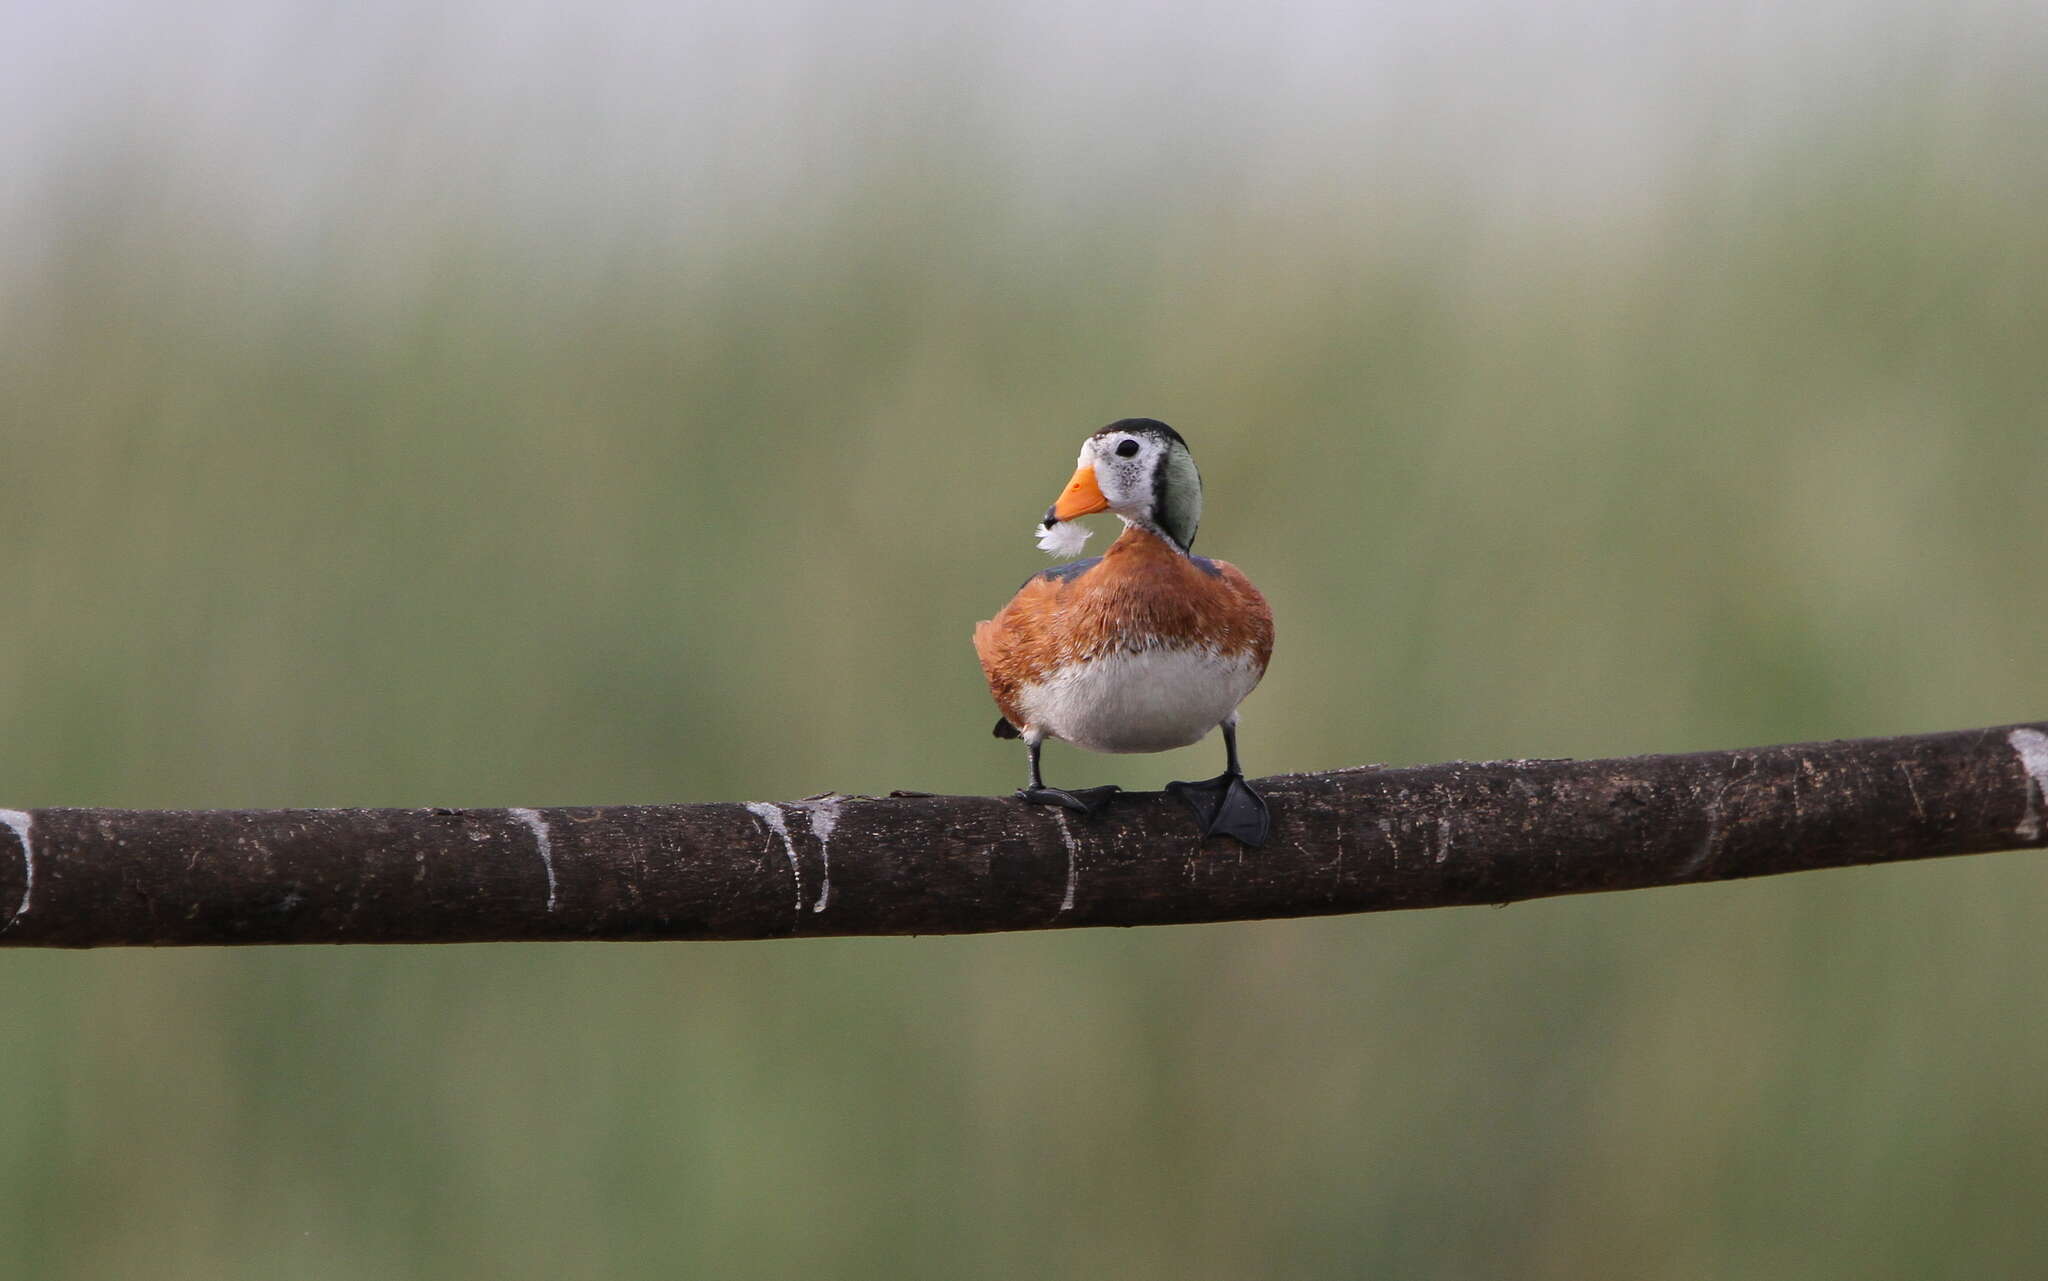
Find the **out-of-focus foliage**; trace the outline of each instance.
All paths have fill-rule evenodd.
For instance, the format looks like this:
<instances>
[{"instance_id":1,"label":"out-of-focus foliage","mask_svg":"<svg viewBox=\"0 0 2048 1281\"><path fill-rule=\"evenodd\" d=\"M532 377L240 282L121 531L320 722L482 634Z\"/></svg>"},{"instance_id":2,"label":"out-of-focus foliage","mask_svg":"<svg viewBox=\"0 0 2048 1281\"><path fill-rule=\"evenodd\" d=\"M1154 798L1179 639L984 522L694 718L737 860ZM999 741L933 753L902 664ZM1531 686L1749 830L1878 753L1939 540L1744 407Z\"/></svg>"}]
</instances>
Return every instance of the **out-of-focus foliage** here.
<instances>
[{"instance_id":1,"label":"out-of-focus foliage","mask_svg":"<svg viewBox=\"0 0 2048 1281\"><path fill-rule=\"evenodd\" d=\"M596 803L1014 787L1022 752L996 740L967 635L1041 559L1028 532L1094 425L1145 413L1184 430L1208 480L1203 550L1238 562L1273 600L1281 645L1243 732L1252 772L1463 757L1617 754L1991 724L2043 714L2048 393L2048 26L2019 6L1886 5L1657 13L1618 3L1008 13L943 5L506 11L510 6L104 6L20 16L3 55L0 772L9 805L221 806ZM1994 858L1489 910L1064 936L763 944L0 956L0 1247L10 1276L42 1278L861 1277L1905 1277L2018 1274L2045 1250L2048 890L2036 858ZM1142 785L1214 771L1214 743L1157 758L1047 753L1055 782Z\"/></svg>"}]
</instances>

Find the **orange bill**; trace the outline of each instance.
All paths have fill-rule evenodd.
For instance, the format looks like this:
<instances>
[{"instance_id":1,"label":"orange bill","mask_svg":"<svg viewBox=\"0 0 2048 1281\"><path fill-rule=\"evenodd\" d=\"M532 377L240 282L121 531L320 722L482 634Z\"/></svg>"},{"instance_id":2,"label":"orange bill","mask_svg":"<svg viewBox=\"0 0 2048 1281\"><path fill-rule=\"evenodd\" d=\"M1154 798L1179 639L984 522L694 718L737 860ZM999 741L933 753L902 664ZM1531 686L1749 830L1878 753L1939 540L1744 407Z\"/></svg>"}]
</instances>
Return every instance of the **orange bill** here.
<instances>
[{"instance_id":1,"label":"orange bill","mask_svg":"<svg viewBox=\"0 0 2048 1281\"><path fill-rule=\"evenodd\" d=\"M1106 510L1110 505L1100 490L1092 465L1081 465L1049 512L1051 518L1065 520Z\"/></svg>"}]
</instances>

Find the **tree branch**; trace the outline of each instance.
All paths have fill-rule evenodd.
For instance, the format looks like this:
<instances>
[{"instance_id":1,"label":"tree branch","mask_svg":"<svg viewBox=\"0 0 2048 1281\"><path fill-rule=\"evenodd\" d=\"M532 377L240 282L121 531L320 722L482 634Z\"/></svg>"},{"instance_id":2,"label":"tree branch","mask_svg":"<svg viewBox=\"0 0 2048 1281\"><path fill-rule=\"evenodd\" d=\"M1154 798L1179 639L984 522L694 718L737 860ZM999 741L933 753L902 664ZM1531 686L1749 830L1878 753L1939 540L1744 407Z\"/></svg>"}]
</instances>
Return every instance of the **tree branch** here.
<instances>
[{"instance_id":1,"label":"tree branch","mask_svg":"<svg viewBox=\"0 0 2048 1281\"><path fill-rule=\"evenodd\" d=\"M1092 819L1000 798L899 794L885 798L828 795L792 803L452 810L133 811L85 809L0 810L0 945L42 946L698 939L965 933L1084 926L1169 924L1508 902L1544 896L1680 884L2044 845L2048 722L1941 734L1597 761L1546 760L1351 769L1262 780L1276 821L1271 843L1259 851L1195 839L1191 815L1175 798L1130 793Z\"/></svg>"}]
</instances>

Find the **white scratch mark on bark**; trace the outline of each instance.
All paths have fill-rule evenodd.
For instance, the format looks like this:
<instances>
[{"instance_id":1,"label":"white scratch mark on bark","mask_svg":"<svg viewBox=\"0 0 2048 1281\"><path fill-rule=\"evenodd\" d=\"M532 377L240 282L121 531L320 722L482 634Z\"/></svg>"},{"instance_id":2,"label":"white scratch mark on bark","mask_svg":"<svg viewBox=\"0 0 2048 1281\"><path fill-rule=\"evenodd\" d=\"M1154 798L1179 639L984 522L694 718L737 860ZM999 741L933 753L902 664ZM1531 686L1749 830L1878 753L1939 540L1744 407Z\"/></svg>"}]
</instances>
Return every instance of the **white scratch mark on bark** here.
<instances>
[{"instance_id":1,"label":"white scratch mark on bark","mask_svg":"<svg viewBox=\"0 0 2048 1281\"><path fill-rule=\"evenodd\" d=\"M1078 846L1062 810L1055 807L1052 811L1068 853L1067 877L1064 896L1059 908L1060 913L1071 911L1074 905L1078 880Z\"/></svg>"},{"instance_id":2,"label":"white scratch mark on bark","mask_svg":"<svg viewBox=\"0 0 2048 1281\"><path fill-rule=\"evenodd\" d=\"M2026 812L2014 832L2023 839L2031 841L2039 838L2042 832L2041 810L2036 797L2048 798L2048 735L2029 728L2010 730L2008 741L2018 755L2029 778Z\"/></svg>"},{"instance_id":3,"label":"white scratch mark on bark","mask_svg":"<svg viewBox=\"0 0 2048 1281\"><path fill-rule=\"evenodd\" d=\"M1917 816L1923 819L1926 817L1926 811L1918 793L1912 769L1909 763L1902 761L1897 763L1897 767L1905 779Z\"/></svg>"},{"instance_id":4,"label":"white scratch mark on bark","mask_svg":"<svg viewBox=\"0 0 2048 1281\"><path fill-rule=\"evenodd\" d=\"M816 901L811 908L813 913L821 913L826 910L831 890L829 845L831 837L836 827L843 798L832 795L801 803L800 807L809 814L812 833L818 839L823 867L823 882Z\"/></svg>"},{"instance_id":5,"label":"white scratch mark on bark","mask_svg":"<svg viewBox=\"0 0 2048 1281\"><path fill-rule=\"evenodd\" d=\"M1716 849L1720 831L1720 808L1721 794L1717 793L1708 808L1709 826L1698 850L1684 867L1684 874L1688 876L1696 875L1710 864Z\"/></svg>"},{"instance_id":6,"label":"white scratch mark on bark","mask_svg":"<svg viewBox=\"0 0 2048 1281\"><path fill-rule=\"evenodd\" d=\"M761 819L780 840L795 881L796 909L801 913L803 906L803 890L800 864L789 835L782 810L778 806L760 802L747 802L744 807Z\"/></svg>"},{"instance_id":7,"label":"white scratch mark on bark","mask_svg":"<svg viewBox=\"0 0 2048 1281\"><path fill-rule=\"evenodd\" d=\"M1447 860L1451 847L1451 818L1446 814L1437 820L1437 847L1434 853L1434 861L1439 864L1443 863Z\"/></svg>"},{"instance_id":8,"label":"white scratch mark on bark","mask_svg":"<svg viewBox=\"0 0 2048 1281\"><path fill-rule=\"evenodd\" d=\"M506 811L527 827L534 834L538 852L544 866L548 889L546 907L549 912L556 910L557 894L557 881L552 859L552 844L551 833L543 817L535 810L528 808L513 808Z\"/></svg>"},{"instance_id":9,"label":"white scratch mark on bark","mask_svg":"<svg viewBox=\"0 0 2048 1281\"><path fill-rule=\"evenodd\" d=\"M1704 871L1714 860L1722 830L1721 824L1723 798L1736 779L1724 779L1707 805L1708 828L1698 850L1687 862L1681 872L1681 876L1692 877ZM1795 777L1794 785L1796 797L1797 782Z\"/></svg>"},{"instance_id":10,"label":"white scratch mark on bark","mask_svg":"<svg viewBox=\"0 0 2048 1281\"><path fill-rule=\"evenodd\" d=\"M9 809L0 809L0 822L13 831L20 842L24 871L24 890L18 905L4 928L11 928L20 917L28 913L31 907L35 871L34 858L30 832L32 821L31 815L25 811Z\"/></svg>"}]
</instances>

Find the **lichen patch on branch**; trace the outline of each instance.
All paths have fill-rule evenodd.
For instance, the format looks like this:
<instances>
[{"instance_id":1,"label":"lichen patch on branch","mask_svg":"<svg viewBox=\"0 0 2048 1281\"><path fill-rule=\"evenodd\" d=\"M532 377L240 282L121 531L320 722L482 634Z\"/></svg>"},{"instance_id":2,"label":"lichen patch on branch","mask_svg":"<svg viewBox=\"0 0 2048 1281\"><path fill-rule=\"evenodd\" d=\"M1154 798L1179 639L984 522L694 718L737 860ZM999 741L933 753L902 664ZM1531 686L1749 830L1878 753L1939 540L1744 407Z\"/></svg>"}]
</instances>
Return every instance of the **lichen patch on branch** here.
<instances>
[{"instance_id":1,"label":"lichen patch on branch","mask_svg":"<svg viewBox=\"0 0 2048 1281\"><path fill-rule=\"evenodd\" d=\"M826 911L831 891L830 841L838 823L840 807L844 799L835 793L799 802L799 806L809 814L812 833L819 841L822 870L821 889L811 909L814 914Z\"/></svg>"},{"instance_id":2,"label":"lichen patch on branch","mask_svg":"<svg viewBox=\"0 0 2048 1281\"><path fill-rule=\"evenodd\" d=\"M13 831L21 846L24 878L23 892L18 904L4 929L10 927L31 909L33 895L35 867L31 838L32 816L23 810L0 809L0 822Z\"/></svg>"},{"instance_id":3,"label":"lichen patch on branch","mask_svg":"<svg viewBox=\"0 0 2048 1281\"><path fill-rule=\"evenodd\" d=\"M2031 841L2039 838L2042 831L2042 820L2039 802L2048 798L2048 735L2034 729L2021 727L2013 729L2006 738L2019 757L2029 779L2026 812L2014 832L2023 839Z\"/></svg>"},{"instance_id":4,"label":"lichen patch on branch","mask_svg":"<svg viewBox=\"0 0 2048 1281\"><path fill-rule=\"evenodd\" d=\"M1078 880L1078 845L1069 826L1065 813L1058 809L1052 809L1051 813L1060 831L1067 853L1067 874L1064 896L1059 909L1060 914L1073 910Z\"/></svg>"},{"instance_id":5,"label":"lichen patch on branch","mask_svg":"<svg viewBox=\"0 0 2048 1281\"><path fill-rule=\"evenodd\" d=\"M547 890L546 909L551 913L556 910L557 898L557 881L552 855L552 840L550 831L543 817L535 810L528 808L513 808L506 811L527 827L533 833L546 876Z\"/></svg>"},{"instance_id":6,"label":"lichen patch on branch","mask_svg":"<svg viewBox=\"0 0 2048 1281\"><path fill-rule=\"evenodd\" d=\"M789 835L785 818L780 807L774 804L759 802L747 802L744 807L763 821L780 841L791 869L795 884L795 908L800 913L803 908L803 891L801 865Z\"/></svg>"}]
</instances>

